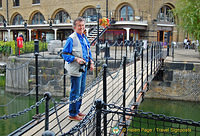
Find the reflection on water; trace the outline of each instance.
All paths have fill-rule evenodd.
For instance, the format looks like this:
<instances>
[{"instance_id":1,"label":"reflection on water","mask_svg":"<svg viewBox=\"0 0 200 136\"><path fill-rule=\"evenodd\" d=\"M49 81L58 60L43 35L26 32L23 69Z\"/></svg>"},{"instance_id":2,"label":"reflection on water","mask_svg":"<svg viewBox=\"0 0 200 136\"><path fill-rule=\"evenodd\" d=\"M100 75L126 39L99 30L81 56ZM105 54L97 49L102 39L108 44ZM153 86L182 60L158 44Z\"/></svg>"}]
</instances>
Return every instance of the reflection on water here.
<instances>
[{"instance_id":1,"label":"reflection on water","mask_svg":"<svg viewBox=\"0 0 200 136\"><path fill-rule=\"evenodd\" d=\"M145 112L152 112L156 114L164 114L168 116L173 116L185 119L191 119L195 121L200 121L200 113L199 115L200 109L200 102L196 102L182 101L166 100L156 99L147 99L145 98L144 102L140 105L139 109L143 110Z\"/></svg>"},{"instance_id":2,"label":"reflection on water","mask_svg":"<svg viewBox=\"0 0 200 136\"><path fill-rule=\"evenodd\" d=\"M22 111L26 108L29 108L30 106L35 104L35 96L21 96L16 98L12 103L7 106L2 106L10 102L13 98L17 96L17 93L16 95L14 94L6 93L3 88L0 88L0 116L7 114L17 113L18 111ZM18 128L25 124L32 119L32 116L35 115L35 109L33 109L33 110L21 116L15 118L4 120L0 120L0 136L5 136L12 132ZM42 113L44 112L44 102L39 108L39 112ZM42 96L40 96L39 100L40 100Z\"/></svg>"}]
</instances>

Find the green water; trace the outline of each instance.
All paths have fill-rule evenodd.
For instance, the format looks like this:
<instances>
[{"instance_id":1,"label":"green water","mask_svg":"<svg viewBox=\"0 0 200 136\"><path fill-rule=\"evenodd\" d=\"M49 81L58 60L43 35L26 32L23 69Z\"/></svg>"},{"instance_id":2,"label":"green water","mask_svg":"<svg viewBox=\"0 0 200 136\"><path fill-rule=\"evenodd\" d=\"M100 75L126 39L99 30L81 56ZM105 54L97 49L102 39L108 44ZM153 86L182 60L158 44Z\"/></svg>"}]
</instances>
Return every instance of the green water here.
<instances>
[{"instance_id":1,"label":"green water","mask_svg":"<svg viewBox=\"0 0 200 136\"><path fill-rule=\"evenodd\" d=\"M196 102L182 101L166 100L156 99L145 99L143 103L140 105L139 109L143 110L145 112L152 112L156 114L164 114L168 116L173 116L185 119L191 119L195 121L200 121L200 102Z\"/></svg>"},{"instance_id":2,"label":"green water","mask_svg":"<svg viewBox=\"0 0 200 136\"><path fill-rule=\"evenodd\" d=\"M22 111L26 108L29 108L30 106L35 104L35 96L21 96L16 98L12 103L7 106L1 106L6 104L10 101L17 95L14 94L6 93L4 88L0 88L0 116L2 116L6 114L17 113L18 111ZM21 116L15 118L4 120L0 120L0 136L7 136L7 135L15 130L25 124L31 120L32 120L32 116L34 116L36 112L34 108L33 110ZM39 108L39 112L42 113L44 112L45 107L44 103L42 103ZM41 96L40 95L39 100L43 97ZM51 108L52 107L52 103L50 103Z\"/></svg>"},{"instance_id":3,"label":"green water","mask_svg":"<svg viewBox=\"0 0 200 136\"><path fill-rule=\"evenodd\" d=\"M128 129L128 136L140 135L155 136L172 136L170 135L177 136L200 136L200 127L189 126L182 124L180 125L176 123L167 122L163 121L156 121L152 119L149 119L136 117L131 123ZM180 118L184 119L188 119L196 121L200 121L200 102L177 101L170 100L150 99L145 99L143 103L140 105L139 109L143 110L145 112L152 112L156 114L163 114L167 116L171 116Z\"/></svg>"}]
</instances>

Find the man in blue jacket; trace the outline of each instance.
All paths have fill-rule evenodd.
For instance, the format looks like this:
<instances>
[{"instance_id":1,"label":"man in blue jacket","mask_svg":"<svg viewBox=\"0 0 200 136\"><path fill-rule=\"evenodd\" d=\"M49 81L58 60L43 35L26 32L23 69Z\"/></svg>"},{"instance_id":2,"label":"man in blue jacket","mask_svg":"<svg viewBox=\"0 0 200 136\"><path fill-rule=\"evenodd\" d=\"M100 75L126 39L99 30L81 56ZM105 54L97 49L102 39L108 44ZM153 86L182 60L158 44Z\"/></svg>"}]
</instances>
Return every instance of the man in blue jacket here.
<instances>
[{"instance_id":1,"label":"man in blue jacket","mask_svg":"<svg viewBox=\"0 0 200 136\"><path fill-rule=\"evenodd\" d=\"M85 21L82 17L78 17L78 18L74 20L73 25L74 29L74 33L71 34L67 40L63 50L63 55L62 53L63 58L68 62L65 63L65 67L66 69L68 74L70 75L71 81L70 101L72 102L69 107L69 119L71 120L80 121L86 115L82 113L81 114L80 110L82 99L78 101L73 102L75 100L83 95L85 88L86 81L87 69L88 65L89 65L91 72L94 68L94 64L90 48L90 44L88 40L84 34L83 33L85 29Z\"/></svg>"}]
</instances>

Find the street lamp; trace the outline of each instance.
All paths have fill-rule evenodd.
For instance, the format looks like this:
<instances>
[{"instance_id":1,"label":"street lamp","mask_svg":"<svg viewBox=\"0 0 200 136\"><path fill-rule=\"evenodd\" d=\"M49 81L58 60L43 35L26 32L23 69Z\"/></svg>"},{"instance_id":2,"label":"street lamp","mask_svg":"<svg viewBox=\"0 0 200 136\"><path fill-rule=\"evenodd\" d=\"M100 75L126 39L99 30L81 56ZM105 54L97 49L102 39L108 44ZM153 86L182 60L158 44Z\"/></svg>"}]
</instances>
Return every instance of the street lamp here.
<instances>
[{"instance_id":1,"label":"street lamp","mask_svg":"<svg viewBox=\"0 0 200 136\"><path fill-rule=\"evenodd\" d=\"M48 19L49 21L49 26L51 30L52 28L52 21L54 21L50 18Z\"/></svg>"},{"instance_id":2,"label":"street lamp","mask_svg":"<svg viewBox=\"0 0 200 136\"><path fill-rule=\"evenodd\" d=\"M97 70L98 64L97 57L99 54L99 14L101 7L100 9L100 5L98 5L96 6L97 16L97 38L96 51L96 78L97 76Z\"/></svg>"},{"instance_id":3,"label":"street lamp","mask_svg":"<svg viewBox=\"0 0 200 136\"><path fill-rule=\"evenodd\" d=\"M27 20L23 20L23 22L25 30L25 38L22 40L25 40L25 53L26 51L26 46L27 34Z\"/></svg>"}]
</instances>

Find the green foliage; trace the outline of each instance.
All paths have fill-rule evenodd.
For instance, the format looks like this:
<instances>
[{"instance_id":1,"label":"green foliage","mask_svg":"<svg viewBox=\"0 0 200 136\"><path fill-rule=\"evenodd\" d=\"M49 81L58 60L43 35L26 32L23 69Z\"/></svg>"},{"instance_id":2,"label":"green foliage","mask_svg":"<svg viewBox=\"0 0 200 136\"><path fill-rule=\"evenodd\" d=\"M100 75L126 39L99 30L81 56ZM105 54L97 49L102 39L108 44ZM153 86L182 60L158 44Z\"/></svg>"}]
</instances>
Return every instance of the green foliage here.
<instances>
[{"instance_id":1,"label":"green foliage","mask_svg":"<svg viewBox=\"0 0 200 136\"><path fill-rule=\"evenodd\" d=\"M191 35L196 39L200 39L200 4L199 0L177 0L176 7L174 11L176 16L178 17L178 26L180 27Z\"/></svg>"},{"instance_id":2,"label":"green foliage","mask_svg":"<svg viewBox=\"0 0 200 136\"><path fill-rule=\"evenodd\" d=\"M15 55L16 50L18 53L18 49L16 44L15 41L11 41L7 42L0 41L0 55L1 53L5 55L6 53L6 55ZM34 41L30 41L32 42L24 42L23 44L23 48L20 49L20 53L22 54L27 53L33 53L34 51ZM47 43L39 42L39 51L47 51ZM11 53L11 48L12 50L12 54Z\"/></svg>"},{"instance_id":3,"label":"green foliage","mask_svg":"<svg viewBox=\"0 0 200 136\"><path fill-rule=\"evenodd\" d=\"M6 42L0 41L0 53L4 54L5 55L10 55L11 51L11 47L13 51L15 51L13 49L15 48L14 44L15 46L15 42L13 41ZM16 52L14 52L14 53L15 53Z\"/></svg>"},{"instance_id":4,"label":"green foliage","mask_svg":"<svg viewBox=\"0 0 200 136\"><path fill-rule=\"evenodd\" d=\"M0 76L0 87L5 87L5 76Z\"/></svg>"}]
</instances>

